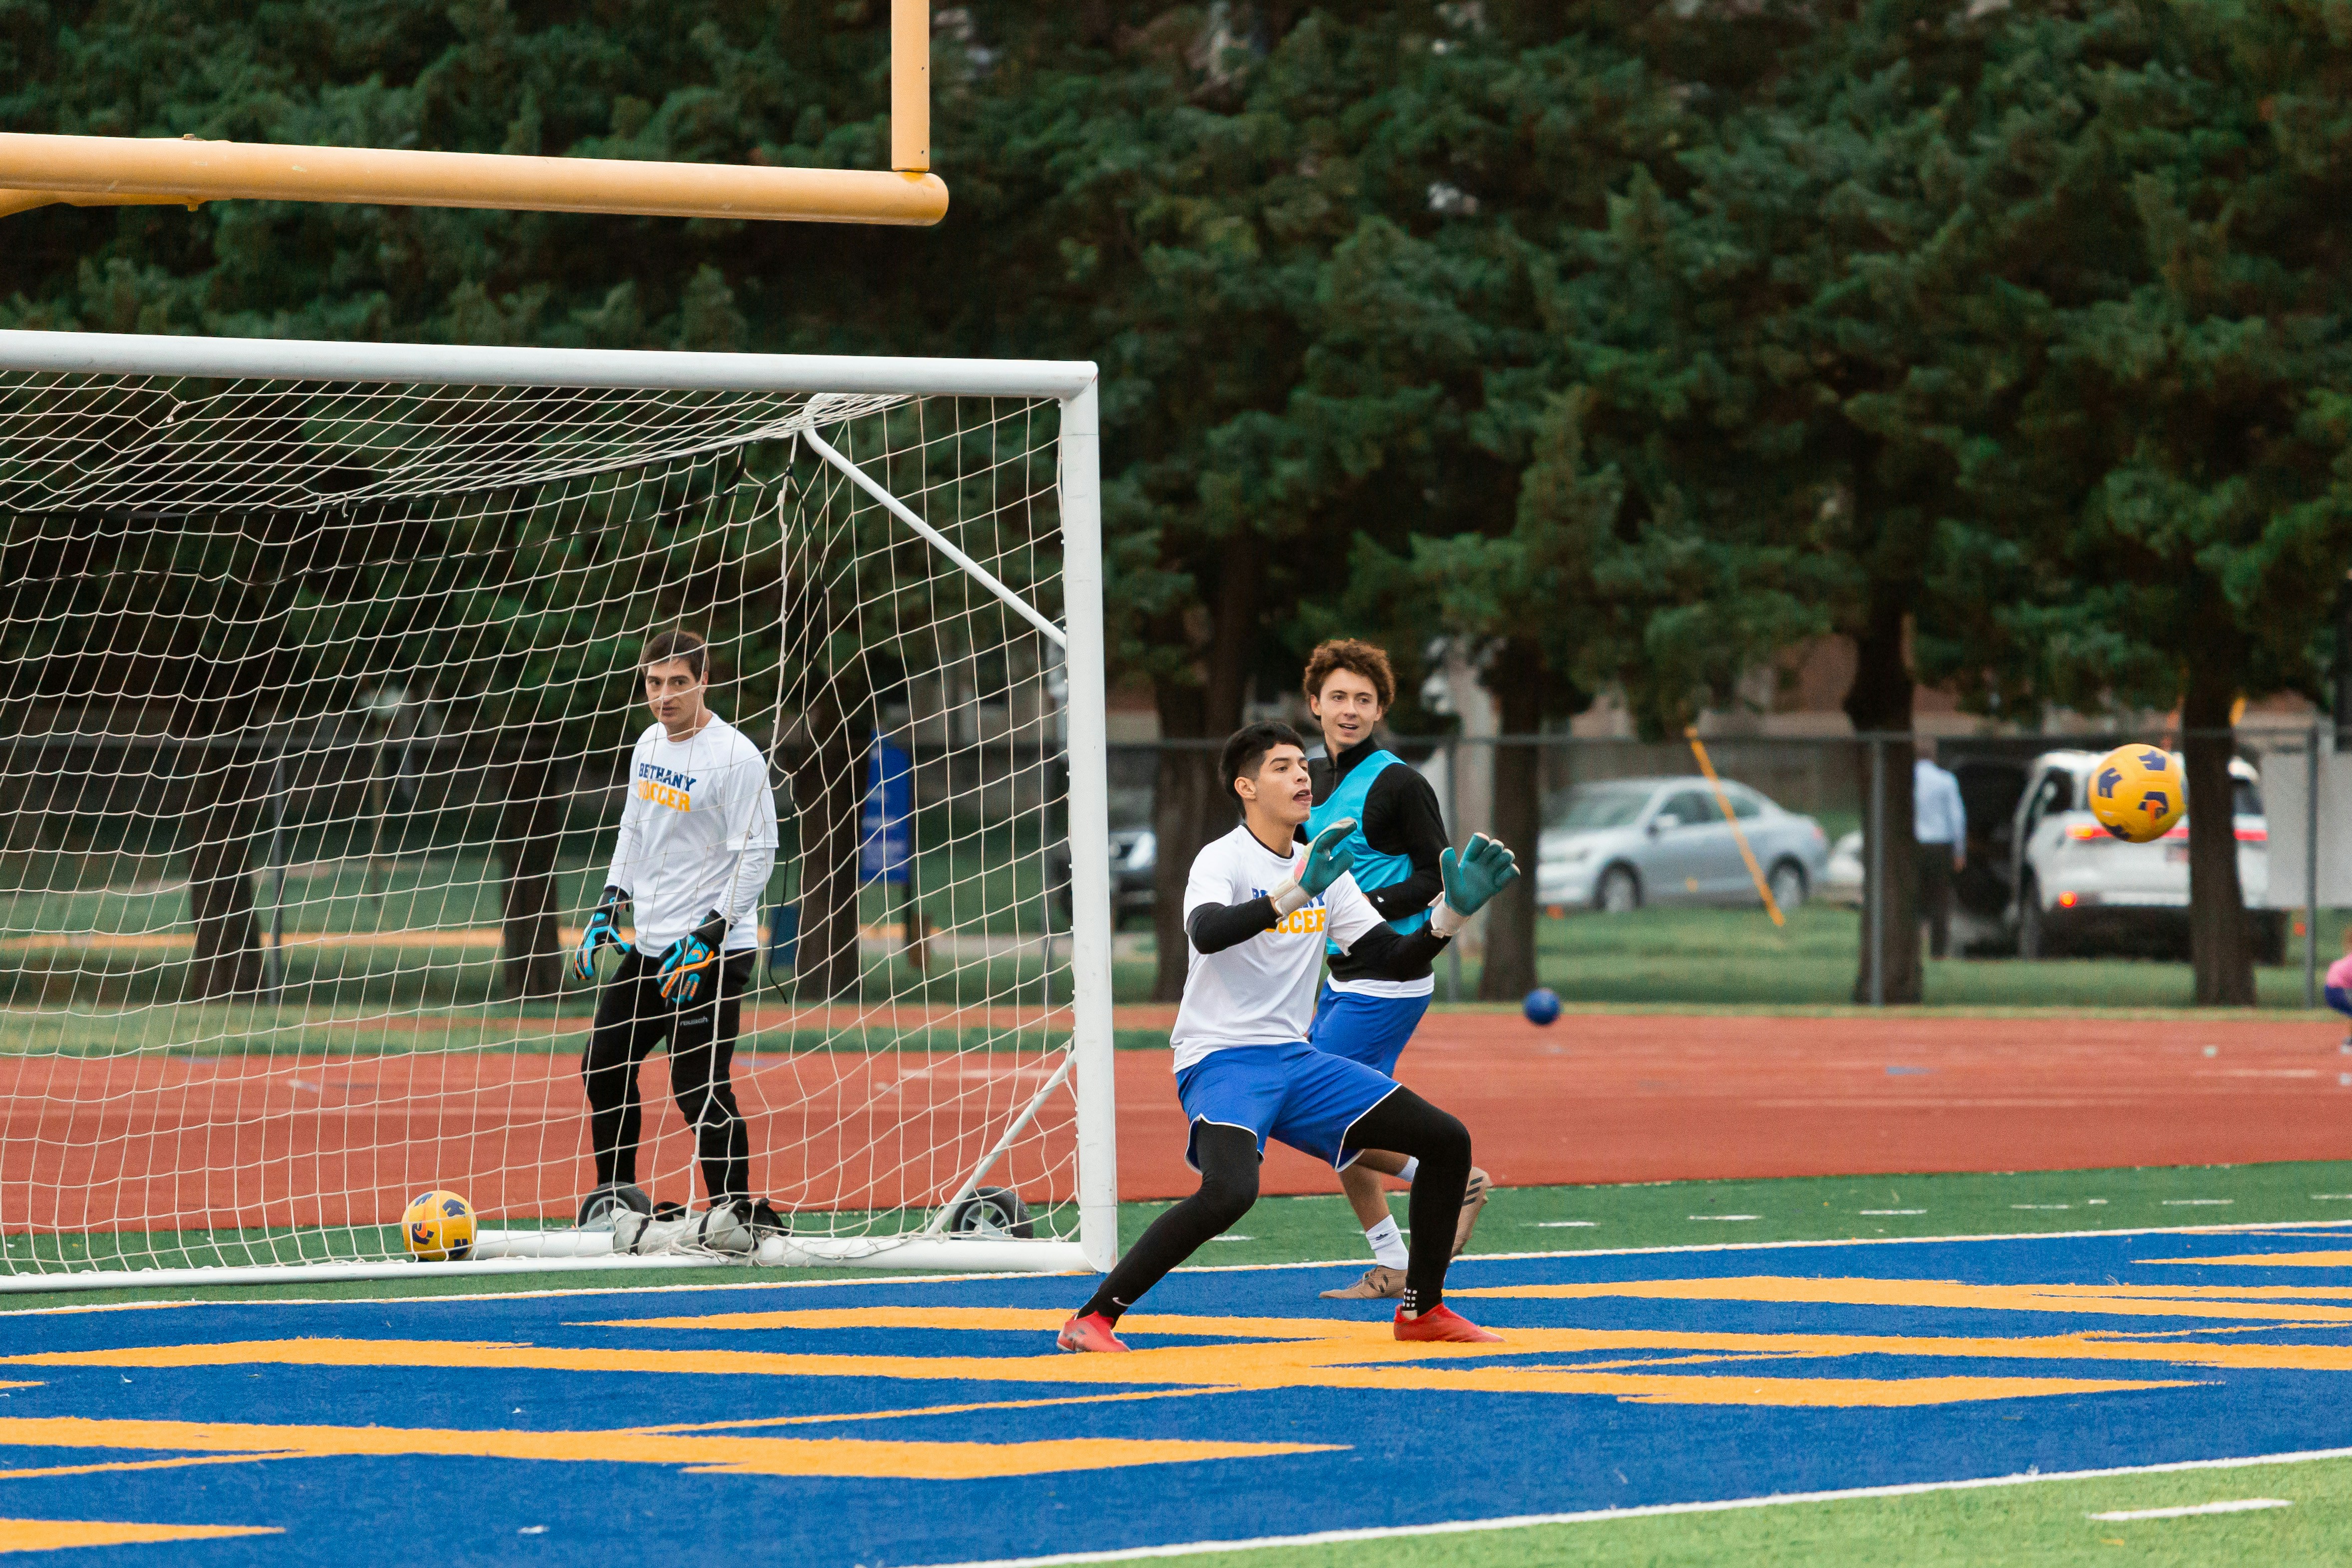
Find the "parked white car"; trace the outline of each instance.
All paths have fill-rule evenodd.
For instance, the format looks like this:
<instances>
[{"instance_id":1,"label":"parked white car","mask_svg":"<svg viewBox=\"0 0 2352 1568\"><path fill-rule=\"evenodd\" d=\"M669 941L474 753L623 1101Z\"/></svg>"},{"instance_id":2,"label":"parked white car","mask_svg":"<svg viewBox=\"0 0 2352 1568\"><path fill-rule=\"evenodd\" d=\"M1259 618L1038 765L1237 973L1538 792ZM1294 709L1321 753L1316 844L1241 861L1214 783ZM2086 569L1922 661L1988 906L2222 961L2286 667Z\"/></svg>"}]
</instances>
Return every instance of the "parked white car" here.
<instances>
[{"instance_id":1,"label":"parked white car","mask_svg":"<svg viewBox=\"0 0 2352 1568\"><path fill-rule=\"evenodd\" d=\"M1816 895L1834 903L1861 906L1864 901L1867 871L1864 862L1864 834L1859 830L1853 830L1843 835L1832 844L1825 877Z\"/></svg>"},{"instance_id":2,"label":"parked white car","mask_svg":"<svg viewBox=\"0 0 2352 1568\"><path fill-rule=\"evenodd\" d=\"M2154 931L2185 942L2189 890L2187 818L2159 840L2137 845L2112 837L2087 809L2085 784L2101 754L2077 749L2042 753L2031 764L2011 835L2018 952L2024 959L2046 956L2056 947L2113 946ZM2258 774L2244 759L2232 758L2233 814L2242 898L2249 910L2262 910L2267 902L2267 833ZM2257 924L2257 951L2274 957L2280 936L2276 914L2265 912Z\"/></svg>"},{"instance_id":3,"label":"parked white car","mask_svg":"<svg viewBox=\"0 0 2352 1568\"><path fill-rule=\"evenodd\" d=\"M1536 876L1538 902L1549 905L1581 905L1622 913L1647 904L1760 904L1732 831L1707 779L1696 775L1615 780L1578 786L1538 839ZM1721 787L1776 899L1785 909L1797 907L1822 883L1829 853L1824 833L1812 818L1785 810L1760 792L1727 779Z\"/></svg>"}]
</instances>

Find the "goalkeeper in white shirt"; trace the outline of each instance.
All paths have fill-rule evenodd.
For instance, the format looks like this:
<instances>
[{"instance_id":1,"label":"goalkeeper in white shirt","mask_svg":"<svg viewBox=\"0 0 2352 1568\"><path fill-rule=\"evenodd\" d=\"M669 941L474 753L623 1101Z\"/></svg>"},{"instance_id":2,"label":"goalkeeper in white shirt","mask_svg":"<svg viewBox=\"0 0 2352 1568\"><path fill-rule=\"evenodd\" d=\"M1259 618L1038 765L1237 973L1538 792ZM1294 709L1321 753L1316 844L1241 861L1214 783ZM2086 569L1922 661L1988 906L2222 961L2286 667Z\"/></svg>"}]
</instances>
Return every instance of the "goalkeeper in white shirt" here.
<instances>
[{"instance_id":1,"label":"goalkeeper in white shirt","mask_svg":"<svg viewBox=\"0 0 2352 1568\"><path fill-rule=\"evenodd\" d=\"M748 1129L731 1086L731 1057L757 946L756 910L779 843L777 814L765 757L749 739L706 706L708 653L703 638L677 629L650 638L640 659L646 699L655 719L635 744L629 789L607 883L572 959L575 977L593 980L597 948L617 945L623 958L602 989L583 1061L598 1189L634 1183L641 1124L637 1066L667 1040L673 1095L694 1136L710 1208L739 1208L746 1228L752 1224ZM621 941L620 922L634 905L635 941Z\"/></svg>"},{"instance_id":2,"label":"goalkeeper in white shirt","mask_svg":"<svg viewBox=\"0 0 2352 1568\"><path fill-rule=\"evenodd\" d=\"M1442 1305L1442 1291L1471 1166L1471 1140L1462 1123L1365 1063L1315 1050L1307 1041L1327 938L1370 974L1420 974L1460 926L1517 874L1510 851L1482 834L1441 856L1442 894L1431 901L1428 925L1407 934L1395 931L1349 875L1350 820L1328 823L1301 855L1297 834L1309 815L1312 788L1300 737L1284 724L1248 725L1225 742L1219 774L1242 808L1243 823L1202 849L1192 863L1183 900L1190 967L1171 1040L1179 1093L1190 1124L1187 1161L1202 1177L1199 1190L1159 1217L1059 1333L1064 1350L1121 1353L1115 1323L1153 1284L1244 1215L1257 1197L1258 1166L1269 1136L1344 1170L1365 1149L1393 1151L1419 1161L1409 1200L1412 1236L1394 1333L1399 1340L1498 1343L1499 1339Z\"/></svg>"}]
</instances>

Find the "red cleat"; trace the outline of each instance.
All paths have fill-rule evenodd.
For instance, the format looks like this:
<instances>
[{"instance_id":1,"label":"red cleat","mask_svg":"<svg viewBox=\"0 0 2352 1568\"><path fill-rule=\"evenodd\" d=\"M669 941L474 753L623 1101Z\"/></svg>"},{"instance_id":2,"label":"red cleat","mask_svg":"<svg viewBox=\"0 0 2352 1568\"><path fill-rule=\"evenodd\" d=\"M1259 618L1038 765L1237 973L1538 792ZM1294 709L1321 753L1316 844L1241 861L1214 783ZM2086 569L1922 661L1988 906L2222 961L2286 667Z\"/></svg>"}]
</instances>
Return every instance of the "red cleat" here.
<instances>
[{"instance_id":1,"label":"red cleat","mask_svg":"<svg viewBox=\"0 0 2352 1568\"><path fill-rule=\"evenodd\" d=\"M1402 1342L1482 1343L1504 1343L1503 1336L1478 1327L1441 1303L1415 1318L1408 1318L1400 1307L1394 1321L1394 1338Z\"/></svg>"},{"instance_id":2,"label":"red cleat","mask_svg":"<svg viewBox=\"0 0 2352 1568\"><path fill-rule=\"evenodd\" d=\"M1112 1323L1099 1313L1081 1315L1073 1314L1058 1332L1057 1345L1065 1352L1087 1353L1125 1353L1131 1349L1116 1336Z\"/></svg>"}]
</instances>

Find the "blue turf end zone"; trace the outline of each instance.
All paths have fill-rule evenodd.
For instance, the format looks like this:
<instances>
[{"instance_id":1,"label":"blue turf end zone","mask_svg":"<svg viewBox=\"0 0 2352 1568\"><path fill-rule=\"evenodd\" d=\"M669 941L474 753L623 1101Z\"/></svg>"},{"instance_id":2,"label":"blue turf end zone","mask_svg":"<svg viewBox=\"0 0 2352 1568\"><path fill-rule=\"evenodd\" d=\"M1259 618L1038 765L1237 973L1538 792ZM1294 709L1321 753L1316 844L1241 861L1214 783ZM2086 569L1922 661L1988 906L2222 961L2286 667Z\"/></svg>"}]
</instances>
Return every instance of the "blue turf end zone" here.
<instances>
[{"instance_id":1,"label":"blue turf end zone","mask_svg":"<svg viewBox=\"0 0 2352 1568\"><path fill-rule=\"evenodd\" d=\"M926 1564L2314 1450L2352 1444L2352 1230L2274 1228L1911 1243L1738 1248L1465 1260L1448 1284L1454 1306L1507 1336L1498 1351L1395 1345L1381 1304L1319 1301L1357 1267L1180 1273L1132 1316L1133 1358L1055 1356L1049 1328L1087 1288L1068 1277L10 1314L0 1346L0 1547L23 1520L152 1527L143 1542L81 1554L92 1563L607 1563L623 1541L632 1560Z\"/></svg>"}]
</instances>

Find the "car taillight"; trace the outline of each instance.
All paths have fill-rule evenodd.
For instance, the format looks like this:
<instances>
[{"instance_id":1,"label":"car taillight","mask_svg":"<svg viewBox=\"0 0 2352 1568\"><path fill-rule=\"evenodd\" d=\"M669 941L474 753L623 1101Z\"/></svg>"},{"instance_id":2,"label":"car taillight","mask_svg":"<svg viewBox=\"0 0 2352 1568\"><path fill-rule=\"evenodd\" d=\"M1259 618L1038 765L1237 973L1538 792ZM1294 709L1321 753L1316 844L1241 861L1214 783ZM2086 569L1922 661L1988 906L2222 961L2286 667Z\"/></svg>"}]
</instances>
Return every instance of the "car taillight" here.
<instances>
[{"instance_id":1,"label":"car taillight","mask_svg":"<svg viewBox=\"0 0 2352 1568\"><path fill-rule=\"evenodd\" d=\"M2066 834L2069 839L2079 841L2089 841L2101 840L2109 837L2105 830L2095 822L2076 822L2069 824Z\"/></svg>"},{"instance_id":2,"label":"car taillight","mask_svg":"<svg viewBox=\"0 0 2352 1568\"><path fill-rule=\"evenodd\" d=\"M2261 828L2238 827L2235 832L2236 839L2242 842L2266 842L2267 835L2266 827Z\"/></svg>"},{"instance_id":3,"label":"car taillight","mask_svg":"<svg viewBox=\"0 0 2352 1568\"><path fill-rule=\"evenodd\" d=\"M2056 901L2059 906L2066 908L2075 907L2079 902L2079 894L2071 891L2063 891L2057 896Z\"/></svg>"}]
</instances>

